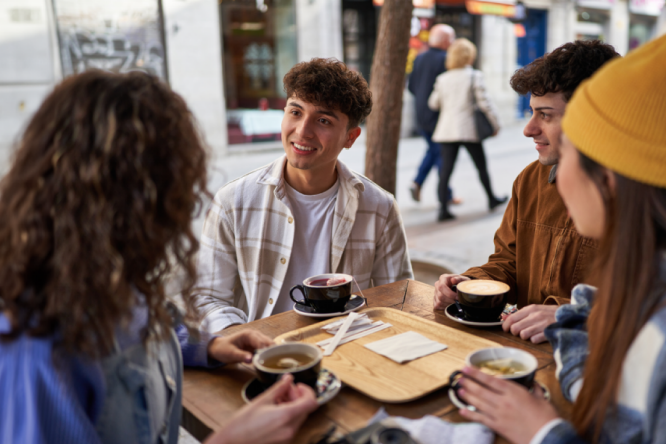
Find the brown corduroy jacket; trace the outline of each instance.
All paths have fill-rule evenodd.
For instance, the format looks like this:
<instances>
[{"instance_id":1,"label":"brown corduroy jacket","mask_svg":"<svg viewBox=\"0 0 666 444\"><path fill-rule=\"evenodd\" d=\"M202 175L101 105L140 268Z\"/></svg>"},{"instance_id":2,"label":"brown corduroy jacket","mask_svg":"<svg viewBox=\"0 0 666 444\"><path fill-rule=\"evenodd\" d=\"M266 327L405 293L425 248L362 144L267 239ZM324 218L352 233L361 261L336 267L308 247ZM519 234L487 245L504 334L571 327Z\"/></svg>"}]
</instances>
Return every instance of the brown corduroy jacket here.
<instances>
[{"instance_id":1,"label":"brown corduroy jacket","mask_svg":"<svg viewBox=\"0 0 666 444\"><path fill-rule=\"evenodd\" d=\"M508 204L501 224L495 235L495 253L490 256L487 264L467 270L463 275L476 279L489 279L504 282L510 286L509 303L517 303L519 307L531 304L554 303L568 303L573 286L582 282L597 249L596 242L577 233L555 185L555 169L535 161L524 169L514 181L511 199Z\"/></svg>"}]
</instances>

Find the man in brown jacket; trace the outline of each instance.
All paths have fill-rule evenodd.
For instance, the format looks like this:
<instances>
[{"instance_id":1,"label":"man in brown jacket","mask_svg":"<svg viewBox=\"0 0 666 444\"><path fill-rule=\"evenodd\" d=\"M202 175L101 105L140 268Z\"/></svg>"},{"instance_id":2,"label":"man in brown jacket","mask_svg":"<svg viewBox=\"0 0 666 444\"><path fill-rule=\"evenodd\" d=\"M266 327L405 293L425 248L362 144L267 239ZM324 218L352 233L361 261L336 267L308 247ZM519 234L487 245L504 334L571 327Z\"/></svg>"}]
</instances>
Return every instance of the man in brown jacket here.
<instances>
[{"instance_id":1,"label":"man in brown jacket","mask_svg":"<svg viewBox=\"0 0 666 444\"><path fill-rule=\"evenodd\" d=\"M557 191L555 183L561 133L561 121L568 101L579 84L589 77L607 61L619 55L612 46L596 41L578 41L565 44L517 71L511 79L511 87L521 94L531 93L530 105L533 115L524 129L524 135L534 140L539 158L524 169L515 180L511 198L500 226L495 235L495 253L490 256L487 264L469 269L461 275L443 274L435 285L434 309L444 309L456 299L456 293L452 291L451 286L468 279L489 279L504 282L511 287L509 302L518 304L520 310L504 319L503 329L535 343L546 341L542 331L555 320L555 311L560 303L568 303L572 288L584 278L586 269L594 257L596 249L593 241L578 234Z\"/></svg>"}]
</instances>

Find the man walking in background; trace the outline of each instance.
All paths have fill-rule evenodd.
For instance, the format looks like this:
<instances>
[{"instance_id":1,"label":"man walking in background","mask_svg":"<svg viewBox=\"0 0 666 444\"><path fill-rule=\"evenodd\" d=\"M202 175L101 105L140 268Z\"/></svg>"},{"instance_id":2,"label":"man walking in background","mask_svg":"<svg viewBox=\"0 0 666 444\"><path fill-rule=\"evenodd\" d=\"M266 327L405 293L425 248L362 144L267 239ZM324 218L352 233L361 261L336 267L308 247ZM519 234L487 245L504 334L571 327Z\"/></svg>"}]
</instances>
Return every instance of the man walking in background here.
<instances>
[{"instance_id":1,"label":"man walking in background","mask_svg":"<svg viewBox=\"0 0 666 444\"><path fill-rule=\"evenodd\" d=\"M408 89L415 97L415 105L418 130L428 144L428 148L419 168L416 178L410 187L410 191L413 199L418 202L420 201L420 193L422 185L431 169L436 166L440 170L441 157L439 143L433 142L431 138L438 120L439 112L431 110L428 106L428 99L432 91L437 76L445 71L446 51L455 38L455 32L452 27L439 23L431 28L428 41L429 49L415 58L413 70L409 78ZM459 199L453 199L450 187L448 193L448 200L455 204L461 203Z\"/></svg>"}]
</instances>

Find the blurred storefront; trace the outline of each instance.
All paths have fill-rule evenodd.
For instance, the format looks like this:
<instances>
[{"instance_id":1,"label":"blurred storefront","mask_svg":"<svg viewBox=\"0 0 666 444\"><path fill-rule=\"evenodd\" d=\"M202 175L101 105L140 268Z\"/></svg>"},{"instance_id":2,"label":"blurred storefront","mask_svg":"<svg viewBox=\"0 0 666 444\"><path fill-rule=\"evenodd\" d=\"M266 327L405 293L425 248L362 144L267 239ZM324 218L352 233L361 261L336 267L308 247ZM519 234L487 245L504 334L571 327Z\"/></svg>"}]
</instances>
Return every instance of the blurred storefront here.
<instances>
[{"instance_id":1,"label":"blurred storefront","mask_svg":"<svg viewBox=\"0 0 666 444\"><path fill-rule=\"evenodd\" d=\"M370 72L375 48L378 29L379 9L373 4L372 0L342 0L342 29L344 60L349 67L361 73L367 81L370 79Z\"/></svg>"},{"instance_id":2,"label":"blurred storefront","mask_svg":"<svg viewBox=\"0 0 666 444\"><path fill-rule=\"evenodd\" d=\"M184 97L196 117L215 156L223 156L232 151L279 147L280 126L285 98L281 78L295 63L317 57L341 58L369 79L382 0L115 0L1 0L0 13L0 148L9 146L53 85L64 77L91 68L120 72L139 70L160 76ZM614 45L621 55L652 38L666 26L665 0L523 0L527 17L519 23L510 22L517 0L414 0L409 57L406 72L416 55L425 48L431 26L438 23L451 24L459 37L466 37L478 46L477 67L484 72L488 89L499 109L503 123L508 123L526 109L507 82L515 69L565 42L580 38L599 38ZM408 97L403 111L411 111Z\"/></svg>"},{"instance_id":3,"label":"blurred storefront","mask_svg":"<svg viewBox=\"0 0 666 444\"><path fill-rule=\"evenodd\" d=\"M219 8L223 50L224 86L229 144L246 143L280 139L280 127L286 99L282 86L282 78L298 60L297 49L295 6L293 0L266 0L259 6L257 0L222 0Z\"/></svg>"},{"instance_id":4,"label":"blurred storefront","mask_svg":"<svg viewBox=\"0 0 666 444\"><path fill-rule=\"evenodd\" d=\"M607 41L610 35L612 9L613 9L614 0L578 0L576 6L575 40L598 40Z\"/></svg>"},{"instance_id":5,"label":"blurred storefront","mask_svg":"<svg viewBox=\"0 0 666 444\"><path fill-rule=\"evenodd\" d=\"M660 16L664 8L664 0L630 0L629 5L630 18L629 25L629 34L628 49L631 50L636 48L646 42L655 37L658 31L657 27Z\"/></svg>"}]
</instances>

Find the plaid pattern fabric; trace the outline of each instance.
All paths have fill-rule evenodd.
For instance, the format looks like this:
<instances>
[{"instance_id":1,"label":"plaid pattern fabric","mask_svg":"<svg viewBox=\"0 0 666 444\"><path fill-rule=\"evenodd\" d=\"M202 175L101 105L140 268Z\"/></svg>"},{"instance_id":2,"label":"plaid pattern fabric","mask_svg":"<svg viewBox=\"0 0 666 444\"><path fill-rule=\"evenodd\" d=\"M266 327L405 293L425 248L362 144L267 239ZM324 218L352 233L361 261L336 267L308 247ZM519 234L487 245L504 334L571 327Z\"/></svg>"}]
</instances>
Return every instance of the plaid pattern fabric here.
<instances>
[{"instance_id":1,"label":"plaid pattern fabric","mask_svg":"<svg viewBox=\"0 0 666 444\"><path fill-rule=\"evenodd\" d=\"M204 330L215 332L234 324L244 323L270 316L275 305L289 265L298 266L298 257L291 258L295 224L285 190L283 174L287 157L283 156L271 164L254 171L224 186L217 192L204 221L199 257L198 305L204 316ZM337 168L340 185L335 206L331 240L330 272L353 274L362 289L413 277L404 230L396 201L393 196L366 178L351 171L338 159Z\"/></svg>"}]
</instances>

